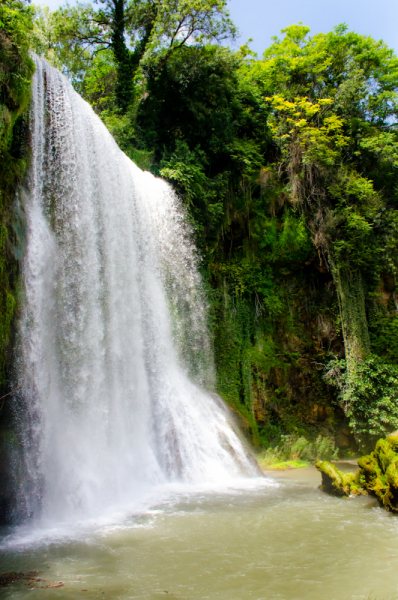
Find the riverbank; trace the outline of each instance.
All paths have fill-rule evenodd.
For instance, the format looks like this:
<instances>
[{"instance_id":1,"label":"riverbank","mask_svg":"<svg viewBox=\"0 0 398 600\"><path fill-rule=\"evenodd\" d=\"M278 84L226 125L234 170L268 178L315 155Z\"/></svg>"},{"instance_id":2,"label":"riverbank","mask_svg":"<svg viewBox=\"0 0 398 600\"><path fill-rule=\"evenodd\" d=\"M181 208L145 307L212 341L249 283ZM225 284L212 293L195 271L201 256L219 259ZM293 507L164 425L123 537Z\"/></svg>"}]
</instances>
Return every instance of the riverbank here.
<instances>
[{"instance_id":1,"label":"riverbank","mask_svg":"<svg viewBox=\"0 0 398 600\"><path fill-rule=\"evenodd\" d=\"M295 460L291 460L287 461L270 463L266 462L260 462L259 460L259 465L263 472L271 471L281 471L298 469L307 467L311 465L310 461L305 461L299 459Z\"/></svg>"}]
</instances>

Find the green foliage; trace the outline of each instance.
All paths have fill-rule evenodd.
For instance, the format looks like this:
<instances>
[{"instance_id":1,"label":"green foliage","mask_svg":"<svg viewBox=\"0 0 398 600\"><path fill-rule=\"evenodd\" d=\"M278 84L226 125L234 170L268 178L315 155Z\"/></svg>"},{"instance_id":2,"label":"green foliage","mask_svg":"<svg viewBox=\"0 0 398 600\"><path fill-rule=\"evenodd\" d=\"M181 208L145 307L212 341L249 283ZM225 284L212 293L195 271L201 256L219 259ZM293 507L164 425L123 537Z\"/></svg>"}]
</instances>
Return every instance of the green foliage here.
<instances>
[{"instance_id":1,"label":"green foliage","mask_svg":"<svg viewBox=\"0 0 398 600\"><path fill-rule=\"evenodd\" d=\"M386 364L397 364L398 360L398 315L396 311L394 298L391 296L393 306L389 307L385 307L380 301L378 294L369 308L369 326L370 340L373 353L382 358Z\"/></svg>"},{"instance_id":2,"label":"green foliage","mask_svg":"<svg viewBox=\"0 0 398 600\"><path fill-rule=\"evenodd\" d=\"M1 135L2 139L7 140L14 122L27 105L30 95L30 80L34 69L33 63L28 54L28 36L32 27L32 9L21 0L8 0L0 4L0 62L1 66L0 77L0 82L2 109L2 124Z\"/></svg>"},{"instance_id":3,"label":"green foliage","mask_svg":"<svg viewBox=\"0 0 398 600\"><path fill-rule=\"evenodd\" d=\"M160 71L150 65L147 70L146 97L140 102L137 113L136 146L153 151L161 174L170 179L189 206L189 211L199 235L198 240L202 250L214 248L224 224L226 207L225 198L236 191L231 190L231 174L234 169L248 168L241 155L251 165L245 144L245 133L248 116L238 92L237 79L238 60L229 50L212 46L188 46L174 53ZM259 169L262 161L252 141L250 156L255 156Z\"/></svg>"},{"instance_id":4,"label":"green foliage","mask_svg":"<svg viewBox=\"0 0 398 600\"><path fill-rule=\"evenodd\" d=\"M161 68L173 54L187 44L220 41L236 37L236 29L229 17L225 0L169 0L165 2L158 0L99 0L100 7L80 3L72 7L68 5L52 13L45 9L38 9L31 43L37 52L48 59L56 66L63 65L73 78L78 88L84 78L86 70L91 68L99 53L111 51L113 58L113 86L115 105L124 115L133 104L135 91L134 87L137 74L139 80L141 69L151 67L157 69ZM98 75L98 64L95 70Z\"/></svg>"},{"instance_id":5,"label":"green foliage","mask_svg":"<svg viewBox=\"0 0 398 600\"><path fill-rule=\"evenodd\" d=\"M0 33L1 37L0 56L2 68L0 74L1 98L3 105L3 112L5 107L10 111L16 111L15 119L26 106L29 98L30 78L33 71L33 65L28 55L27 37L32 26L31 21L32 12L22 1L10 0L1 4L0 11ZM7 120L3 126L8 125ZM12 124L12 118L9 123Z\"/></svg>"},{"instance_id":6,"label":"green foliage","mask_svg":"<svg viewBox=\"0 0 398 600\"><path fill-rule=\"evenodd\" d=\"M187 43L203 44L208 41L217 42L236 37L237 31L235 26L229 17L229 13L226 9L226 0L169 0L165 2L155 2L157 10L153 28L146 52L146 61L154 61L154 51L161 48L160 59L162 63L176 50L180 49ZM159 53L157 53L155 60L159 62Z\"/></svg>"},{"instance_id":7,"label":"green foliage","mask_svg":"<svg viewBox=\"0 0 398 600\"><path fill-rule=\"evenodd\" d=\"M299 460L304 461L308 461L331 460L337 460L338 456L338 451L335 447L334 440L326 436L318 435L316 439L312 442L303 436L299 436L292 434L290 435L283 435L279 444L275 448L270 447L264 451L258 456L259 464L264 467L264 466L276 463L285 463L288 461L295 461Z\"/></svg>"},{"instance_id":8,"label":"green foliage","mask_svg":"<svg viewBox=\"0 0 398 600\"><path fill-rule=\"evenodd\" d=\"M261 446L261 438L253 409L252 372L250 357L250 331L251 319L250 310L243 302L237 302L234 307L222 306L220 299L212 297L216 301L213 306L214 313L214 341L216 364L216 389L232 408L242 415L248 426L252 440L255 446Z\"/></svg>"},{"instance_id":9,"label":"green foliage","mask_svg":"<svg viewBox=\"0 0 398 600\"><path fill-rule=\"evenodd\" d=\"M213 43L237 34L222 0L130 0L106 0L96 5L67 6L55 12L35 8L34 29L29 33L31 46L70 76L75 87L93 106L126 154L140 166L168 179L182 199L194 230L198 248L203 258L202 270L209 292L217 374L217 391L241 414L256 446L269 445L283 434L314 435L319 427L333 429L344 414L333 402L337 399L349 417L357 435L362 435L365 405L374 406L372 431L385 432L378 416L386 417L376 398L391 396L393 384L385 379L383 363L395 364L396 308L380 304L380 283L391 279L393 290L398 267L397 120L398 60L386 45L341 26L326 34L309 35L309 29L299 24L286 28L258 61L246 44L237 53ZM379 381L376 392L360 390L357 375L372 353L378 357ZM321 372L332 357L346 358L341 390L324 382ZM360 412L348 414L349 397Z\"/></svg>"},{"instance_id":10,"label":"green foliage","mask_svg":"<svg viewBox=\"0 0 398 600\"><path fill-rule=\"evenodd\" d=\"M28 53L28 38L32 28L32 9L20 0L8 0L0 4L0 158L1 162L0 179L0 387L7 384L5 372L13 319L17 301L16 289L18 273L18 265L14 251L15 242L13 204L16 187L21 180L26 167L26 161L22 144L25 125L22 114L29 101L30 95L30 81L35 67Z\"/></svg>"},{"instance_id":11,"label":"green foliage","mask_svg":"<svg viewBox=\"0 0 398 600\"><path fill-rule=\"evenodd\" d=\"M89 65L85 73L84 80L81 87L84 95L90 102L96 112L102 113L106 111L110 112L110 116L115 120L117 119L123 122L127 119L112 112L115 106L115 94L116 72L113 56L110 50L106 50L94 56ZM107 126L115 136L115 128L112 128L111 123L108 121Z\"/></svg>"},{"instance_id":12,"label":"green foliage","mask_svg":"<svg viewBox=\"0 0 398 600\"><path fill-rule=\"evenodd\" d=\"M218 222L223 215L224 209L223 203L220 199L225 193L227 181L221 176L212 179L207 177L205 172L205 168L207 161L205 153L198 147L192 152L185 141L177 141L176 148L168 160L163 158L162 167L159 172L160 175L170 180L183 195L186 203L191 208L195 200L200 201L206 208L208 224L212 227L216 227Z\"/></svg>"},{"instance_id":13,"label":"green foliage","mask_svg":"<svg viewBox=\"0 0 398 600\"><path fill-rule=\"evenodd\" d=\"M299 459L293 459L295 460L290 460L282 462L268 463L267 462L263 463L259 462L259 467L265 470L283 471L293 469L304 468L310 466L310 462Z\"/></svg>"},{"instance_id":14,"label":"green foliage","mask_svg":"<svg viewBox=\"0 0 398 600\"><path fill-rule=\"evenodd\" d=\"M33 25L29 33L28 39L30 47L37 55L45 58L48 62L68 76L79 93L85 92L83 83L87 69L89 69L93 58L84 46L70 34L77 17L69 14L63 10L52 11L46 6L42 7L33 5ZM87 8L81 4L81 10L84 15Z\"/></svg>"},{"instance_id":15,"label":"green foliage","mask_svg":"<svg viewBox=\"0 0 398 600\"><path fill-rule=\"evenodd\" d=\"M335 449L334 441L329 438L319 435L316 439L314 443L313 454L313 460L338 460L338 450Z\"/></svg>"},{"instance_id":16,"label":"green foliage","mask_svg":"<svg viewBox=\"0 0 398 600\"><path fill-rule=\"evenodd\" d=\"M357 395L357 365L369 355L371 347L366 310L368 300L379 284L382 267L394 274L397 255L392 243L386 250L382 238L395 239L396 199L395 181L397 174L394 148L398 141L394 124L397 118L398 60L383 43L351 33L341 26L329 33L308 37L309 29L299 25L286 28L283 40L276 39L264 54L263 61L246 61L245 81L257 84L262 91L264 107L270 111L269 123L278 169L267 180L268 187L274 186L280 195L282 189L285 200L301 210L314 244L323 255L332 274L338 298L340 319L344 341L347 371L345 397ZM359 423L352 414L350 421L359 437ZM370 430L377 428L375 415ZM380 178L381 171L387 175L383 183ZM342 407L349 405L343 400ZM374 347L382 345L374 342Z\"/></svg>"},{"instance_id":17,"label":"green foliage","mask_svg":"<svg viewBox=\"0 0 398 600\"><path fill-rule=\"evenodd\" d=\"M373 445L378 438L398 429L398 366L394 364L387 364L380 358L369 356L364 360L357 363L353 372L347 370L345 360L331 361L328 366L329 370L326 376L330 384L335 385L339 391L339 400L344 409L349 420L350 426L361 449L366 449Z\"/></svg>"},{"instance_id":18,"label":"green foliage","mask_svg":"<svg viewBox=\"0 0 398 600\"><path fill-rule=\"evenodd\" d=\"M271 109L269 123L274 143L278 151L279 170L285 183L285 189L291 203L301 205L314 242L328 259L342 307L342 316L344 327L347 360L361 358L370 350L366 335L356 333L367 326L363 292L358 285L376 284L382 249L378 243L382 212L387 210L394 219L396 207L390 202L395 196L395 189L380 183L376 172L381 162L388 163L390 173L396 168L393 148L397 141L395 130L391 130L390 123L397 115L398 59L383 43L351 33L341 26L329 33L308 37L309 29L300 25L287 28L283 40L276 39L265 53L263 61L248 61L245 75L251 81L256 81L264 92L263 102ZM354 312L346 304L358 291L360 296ZM351 292L351 280L356 288ZM389 228L385 221L382 227Z\"/></svg>"}]
</instances>

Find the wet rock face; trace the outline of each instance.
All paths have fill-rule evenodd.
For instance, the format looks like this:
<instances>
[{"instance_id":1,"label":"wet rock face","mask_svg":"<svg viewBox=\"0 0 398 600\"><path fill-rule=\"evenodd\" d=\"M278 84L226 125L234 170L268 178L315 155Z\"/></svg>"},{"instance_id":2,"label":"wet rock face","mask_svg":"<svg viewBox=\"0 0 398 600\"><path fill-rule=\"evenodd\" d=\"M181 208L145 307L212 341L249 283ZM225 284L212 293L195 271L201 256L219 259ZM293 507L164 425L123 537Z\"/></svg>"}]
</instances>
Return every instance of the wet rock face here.
<instances>
[{"instance_id":1,"label":"wet rock face","mask_svg":"<svg viewBox=\"0 0 398 600\"><path fill-rule=\"evenodd\" d=\"M341 429L337 432L335 440L336 440L336 444L339 448L343 449L347 449L355 447L355 441L350 429L347 425L343 425Z\"/></svg>"},{"instance_id":2,"label":"wet rock face","mask_svg":"<svg viewBox=\"0 0 398 600\"><path fill-rule=\"evenodd\" d=\"M322 481L321 490L339 496L346 496L364 494L370 494L376 496L384 508L389 511L398 513L398 433L394 432L385 439L380 439L377 443L374 451L358 460L359 471L356 475L339 471L336 466L326 461L320 461L315 464L322 475Z\"/></svg>"}]
</instances>

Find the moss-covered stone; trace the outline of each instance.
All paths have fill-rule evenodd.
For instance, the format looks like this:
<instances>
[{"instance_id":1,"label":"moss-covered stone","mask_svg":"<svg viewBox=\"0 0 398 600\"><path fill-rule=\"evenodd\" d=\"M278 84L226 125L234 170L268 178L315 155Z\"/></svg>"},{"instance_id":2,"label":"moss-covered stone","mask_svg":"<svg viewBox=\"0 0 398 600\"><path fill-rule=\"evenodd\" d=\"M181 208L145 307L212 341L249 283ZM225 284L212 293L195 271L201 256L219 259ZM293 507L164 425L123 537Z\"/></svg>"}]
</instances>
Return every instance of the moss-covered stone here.
<instances>
[{"instance_id":1,"label":"moss-covered stone","mask_svg":"<svg viewBox=\"0 0 398 600\"><path fill-rule=\"evenodd\" d=\"M377 443L374 451L358 460L361 477L367 490L377 497L386 510L394 512L398 512L398 434L388 436L386 439L380 439Z\"/></svg>"},{"instance_id":2,"label":"moss-covered stone","mask_svg":"<svg viewBox=\"0 0 398 600\"><path fill-rule=\"evenodd\" d=\"M341 496L346 496L364 494L370 494L375 495L386 510L398 513L398 434L394 433L385 439L380 439L377 443L374 451L358 460L359 470L357 474L339 472L336 466L326 461L320 461L315 465L322 475L322 483L321 488L326 492Z\"/></svg>"},{"instance_id":3,"label":"moss-covered stone","mask_svg":"<svg viewBox=\"0 0 398 600\"><path fill-rule=\"evenodd\" d=\"M343 473L333 464L327 461L318 461L315 465L322 475L322 485L319 487L326 492L341 497L358 496L358 495L367 493L361 486L360 474L348 473Z\"/></svg>"}]
</instances>

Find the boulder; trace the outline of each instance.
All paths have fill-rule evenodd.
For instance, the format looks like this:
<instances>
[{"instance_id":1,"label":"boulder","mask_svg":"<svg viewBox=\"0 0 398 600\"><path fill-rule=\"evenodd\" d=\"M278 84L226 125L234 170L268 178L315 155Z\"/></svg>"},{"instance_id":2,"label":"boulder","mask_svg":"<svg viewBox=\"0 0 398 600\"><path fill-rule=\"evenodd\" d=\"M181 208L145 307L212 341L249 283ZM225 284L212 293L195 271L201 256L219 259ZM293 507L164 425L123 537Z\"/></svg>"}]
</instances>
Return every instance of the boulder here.
<instances>
[{"instance_id":1,"label":"boulder","mask_svg":"<svg viewBox=\"0 0 398 600\"><path fill-rule=\"evenodd\" d=\"M376 496L384 508L389 511L398 513L398 433L394 432L385 439L380 439L376 444L374 451L358 460L359 471L356 475L339 471L335 465L326 461L318 461L315 466L322 473L322 483L320 487L323 491L339 496L356 496L362 494L370 494Z\"/></svg>"},{"instance_id":2,"label":"boulder","mask_svg":"<svg viewBox=\"0 0 398 600\"><path fill-rule=\"evenodd\" d=\"M321 490L340 497L351 497L366 493L362 488L360 483L359 474L341 472L335 465L327 461L318 461L315 465L317 469L321 472L322 478L322 484L320 487Z\"/></svg>"}]
</instances>

